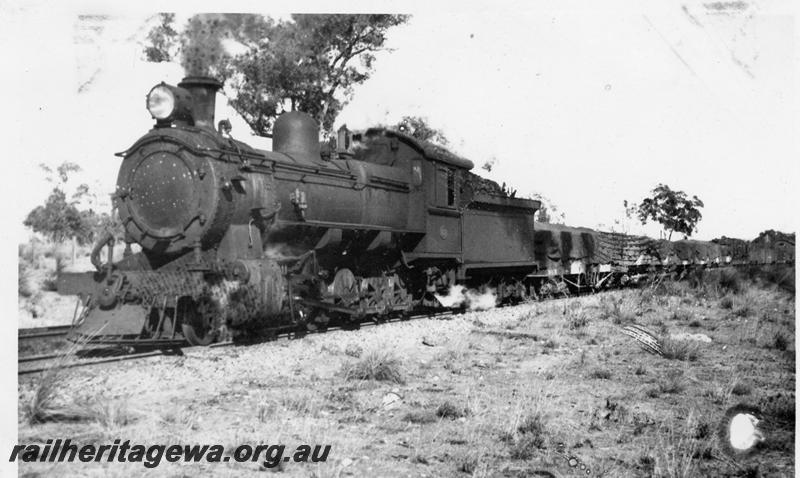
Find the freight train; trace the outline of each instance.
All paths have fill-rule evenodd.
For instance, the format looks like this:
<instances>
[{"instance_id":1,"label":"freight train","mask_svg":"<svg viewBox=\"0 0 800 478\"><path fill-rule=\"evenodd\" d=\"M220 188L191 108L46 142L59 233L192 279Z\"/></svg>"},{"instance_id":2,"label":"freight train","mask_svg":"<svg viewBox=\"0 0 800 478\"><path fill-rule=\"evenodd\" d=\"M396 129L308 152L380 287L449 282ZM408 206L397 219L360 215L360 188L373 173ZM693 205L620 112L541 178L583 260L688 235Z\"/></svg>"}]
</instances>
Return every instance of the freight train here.
<instances>
[{"instance_id":1,"label":"freight train","mask_svg":"<svg viewBox=\"0 0 800 478\"><path fill-rule=\"evenodd\" d=\"M503 188L470 172L473 163L433 144L385 127L354 133L341 128L334 147L321 147L317 123L301 112L286 112L274 122L272 151L259 150L233 138L225 120L214 126L215 95L222 84L207 77L187 77L176 86L160 83L147 94L146 106L156 124L123 153L113 201L124 231L124 258L113 263L114 236L106 233L91 252L96 270L87 283L72 290L82 292L82 311L76 315L76 333L95 343L154 344L184 341L204 346L222 338L274 327L306 328L325 327L331 320L355 323L443 307L439 298L458 285L472 289L492 288L498 302L514 302L571 289L610 287L623 284L655 267L709 266L752 261L794 261L793 237L782 237L778 255L774 243L755 245L727 238L713 243L693 241L670 242L534 222L539 201L514 197Z\"/></svg>"}]
</instances>

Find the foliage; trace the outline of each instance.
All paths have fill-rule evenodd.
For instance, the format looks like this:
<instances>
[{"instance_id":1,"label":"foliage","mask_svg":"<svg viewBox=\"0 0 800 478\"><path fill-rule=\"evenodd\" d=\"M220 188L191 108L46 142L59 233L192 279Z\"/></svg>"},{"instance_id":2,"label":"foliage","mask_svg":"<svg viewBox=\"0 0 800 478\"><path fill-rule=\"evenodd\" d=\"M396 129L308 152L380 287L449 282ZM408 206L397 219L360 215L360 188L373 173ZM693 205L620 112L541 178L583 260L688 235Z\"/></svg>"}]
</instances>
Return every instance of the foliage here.
<instances>
[{"instance_id":1,"label":"foliage","mask_svg":"<svg viewBox=\"0 0 800 478\"><path fill-rule=\"evenodd\" d=\"M387 29L407 22L408 15L320 15L294 14L291 21L276 21L260 15L244 14L201 14L191 17L181 34L172 34L162 23L153 30L146 49L148 59L168 57L168 39L180 36L180 57L187 74L213 76L226 81L234 94L231 104L257 134L266 135L270 133L275 119L281 112L299 110L311 114L326 132L330 132L337 115L352 96L354 86L363 83L371 76L376 53L384 49Z\"/></svg>"},{"instance_id":2,"label":"foliage","mask_svg":"<svg viewBox=\"0 0 800 478\"><path fill-rule=\"evenodd\" d=\"M177 37L177 32L174 27L175 13L161 13L157 15L159 22L149 33L147 37L147 44L144 49L145 59L149 62L166 62L171 61L175 57L178 46Z\"/></svg>"},{"instance_id":3,"label":"foliage","mask_svg":"<svg viewBox=\"0 0 800 478\"><path fill-rule=\"evenodd\" d=\"M36 232L43 234L55 242L62 242L69 238L75 237L80 242L85 242L88 238L89 231L83 217L73 202L67 202L65 193L60 189L54 188L44 204L36 207L30 212L24 221L24 225L30 227Z\"/></svg>"},{"instance_id":4,"label":"foliage","mask_svg":"<svg viewBox=\"0 0 800 478\"><path fill-rule=\"evenodd\" d=\"M427 122L427 118L415 116L404 116L396 126L396 129L417 139L434 143L443 146L447 146L449 142L442 131L431 127Z\"/></svg>"},{"instance_id":5,"label":"foliage","mask_svg":"<svg viewBox=\"0 0 800 478\"><path fill-rule=\"evenodd\" d=\"M538 211L537 210L535 221L542 223L565 224L565 215L563 212L559 212L559 208L548 198L538 193L534 193L528 198L540 201L541 205Z\"/></svg>"},{"instance_id":6,"label":"foliage","mask_svg":"<svg viewBox=\"0 0 800 478\"><path fill-rule=\"evenodd\" d=\"M40 168L45 172L47 181L55 185L43 205L38 206L29 212L22 224L42 234L57 244L73 237L82 245L93 241L97 233L107 227L121 233L120 226L115 224L111 216L106 213L98 214L92 210L81 210L77 208L81 200L91 195L88 184L79 184L68 200L66 191L70 173L80 172L81 168L76 163L65 162L56 167L55 171L50 167L44 164L40 164Z\"/></svg>"},{"instance_id":7,"label":"foliage","mask_svg":"<svg viewBox=\"0 0 800 478\"><path fill-rule=\"evenodd\" d=\"M652 192L652 197L646 198L638 205L638 217L644 225L649 219L660 223L669 234L668 238L670 240L673 232L681 233L688 237L696 230L696 226L702 216L699 210L705 204L695 195L691 199L682 191L673 191L667 185L659 184Z\"/></svg>"}]
</instances>

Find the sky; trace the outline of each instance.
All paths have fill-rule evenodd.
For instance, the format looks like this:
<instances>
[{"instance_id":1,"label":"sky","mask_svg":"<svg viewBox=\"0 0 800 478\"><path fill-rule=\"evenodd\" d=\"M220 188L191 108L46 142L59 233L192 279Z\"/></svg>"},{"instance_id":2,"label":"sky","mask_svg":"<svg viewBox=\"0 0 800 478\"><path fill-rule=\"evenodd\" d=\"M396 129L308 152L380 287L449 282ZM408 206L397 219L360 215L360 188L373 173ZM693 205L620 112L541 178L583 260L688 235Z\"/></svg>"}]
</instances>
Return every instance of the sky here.
<instances>
[{"instance_id":1,"label":"sky","mask_svg":"<svg viewBox=\"0 0 800 478\"><path fill-rule=\"evenodd\" d=\"M794 194L798 185L797 23L789 2L734 2L657 2L645 8L638 2L532 2L504 8L415 9L409 22L388 32L388 51L379 53L372 78L354 89L353 100L343 109L336 126L345 123L352 129L395 123L404 115L420 115L446 134L454 151L474 161L477 172L517 189L519 195L539 193L556 205L569 225L621 229L614 221L624 218L623 201L640 202L659 182L701 197L705 205L696 238L709 239L723 235L748 239L769 228L795 231ZM28 211L45 200L50 188L38 165L73 161L84 167L71 186L85 181L97 195L96 207L106 209L120 162L112 153L124 150L153 124L143 105L148 88L162 80L175 84L184 76L179 64L146 62L141 47L155 10L111 11L88 3L64 12L41 1L28 4L0 4L5 13L0 38L15 72L3 75L3 90L12 94L4 131L12 143L7 160L14 164L13 208L7 212L14 237L23 242L29 233L21 224ZM232 120L234 136L262 148L270 144L254 137L222 97L216 117ZM660 227L626 223L631 232L658 236ZM490 174L479 167L488 161L495 164ZM285 16L283 7L262 13ZM194 11L182 9L179 20ZM238 11L256 11L248 5Z\"/></svg>"}]
</instances>

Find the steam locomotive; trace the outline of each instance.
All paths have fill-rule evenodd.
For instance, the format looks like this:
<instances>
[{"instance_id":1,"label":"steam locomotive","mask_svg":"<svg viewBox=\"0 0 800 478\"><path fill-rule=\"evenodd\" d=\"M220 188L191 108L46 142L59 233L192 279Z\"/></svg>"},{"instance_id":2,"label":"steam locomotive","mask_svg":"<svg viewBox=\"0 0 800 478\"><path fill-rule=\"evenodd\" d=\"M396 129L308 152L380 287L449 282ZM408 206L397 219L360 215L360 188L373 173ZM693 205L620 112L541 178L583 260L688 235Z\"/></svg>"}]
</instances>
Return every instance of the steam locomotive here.
<instances>
[{"instance_id":1,"label":"steam locomotive","mask_svg":"<svg viewBox=\"0 0 800 478\"><path fill-rule=\"evenodd\" d=\"M623 282L657 264L670 263L663 243L636 237L534 223L539 201L514 197L502 188L469 172L474 164L440 147L391 129L375 128L355 134L341 128L334 147L321 148L316 122L303 112L284 112L273 125L273 151L257 150L233 138L225 120L214 126L215 95L222 84L207 77L187 77L176 86L160 83L147 94L147 108L155 121L154 127L123 153L113 202L124 230L124 258L113 263L114 236L109 233L101 237L91 254L96 270L89 286L82 288L85 306L76 319L76 331L96 343L134 344L185 341L198 345L265 327L324 328L331 320L353 322L443 307L440 297L457 286L494 289L498 301L520 301L568 287L601 287ZM716 252L703 255L706 265L734 255L737 245L718 243ZM140 245L142 251L133 253L133 243ZM687 265L685 257L674 264Z\"/></svg>"}]
</instances>

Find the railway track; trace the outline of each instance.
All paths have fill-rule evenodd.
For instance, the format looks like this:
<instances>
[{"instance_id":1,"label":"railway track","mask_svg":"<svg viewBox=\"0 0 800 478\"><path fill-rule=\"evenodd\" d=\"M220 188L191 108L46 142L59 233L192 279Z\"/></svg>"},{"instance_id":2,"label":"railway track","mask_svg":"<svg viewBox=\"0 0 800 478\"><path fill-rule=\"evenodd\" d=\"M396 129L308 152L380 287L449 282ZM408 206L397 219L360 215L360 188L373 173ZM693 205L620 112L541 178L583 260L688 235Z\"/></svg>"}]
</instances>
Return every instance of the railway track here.
<instances>
[{"instance_id":1,"label":"railway track","mask_svg":"<svg viewBox=\"0 0 800 478\"><path fill-rule=\"evenodd\" d=\"M75 353L60 353L24 356L18 358L18 376L27 375L45 372L53 368L74 368L154 357L182 355L189 351L224 347L236 345L254 345L274 341L280 339L291 339L300 338L307 335L327 333L355 328L353 324L343 324L312 331L298 331L293 328L289 331L287 327L276 328L274 333L270 334L268 329L262 338L238 341L228 341L215 343L208 346L180 346L155 350L130 351L126 348L102 348L82 350ZM386 323L406 321L423 318L441 318L458 314L459 312L447 312L419 314L406 317L387 319L381 322L367 321L360 323L355 326L359 328Z\"/></svg>"},{"instance_id":2,"label":"railway track","mask_svg":"<svg viewBox=\"0 0 800 478\"><path fill-rule=\"evenodd\" d=\"M386 318L378 322L372 321L335 325L312 331L301 331L293 326L285 326L264 330L259 338L246 340L221 342L205 346L188 346L185 342L182 344L162 345L156 350L158 346L152 345L144 351L130 352L133 347L124 347L83 350L76 354L55 354L19 357L18 364L18 375L25 375L43 372L55 366L71 368L88 366L160 356L181 355L186 351L223 347L234 345L253 345L277 340L282 338L289 339L341 330L349 330L366 326L425 318L439 318L458 315L469 311L464 309L437 312L427 311L403 317ZM72 326L60 326L41 329L20 329L19 339L50 337L68 334ZM544 301L574 298L585 295L592 295L604 292L587 289L567 294L547 297ZM91 357L93 351L102 351L108 355ZM659 279L666 278L668 274L662 274Z\"/></svg>"},{"instance_id":3,"label":"railway track","mask_svg":"<svg viewBox=\"0 0 800 478\"><path fill-rule=\"evenodd\" d=\"M317 330L300 330L295 326L284 326L263 330L259 338L233 341L220 342L206 346L189 346L185 341L167 344L143 344L137 347L145 349L138 351L128 342L119 345L86 349L73 353L67 353L25 356L18 359L18 376L27 375L44 372L54 367L74 368L160 356L181 355L187 351L223 347L234 345L253 345L277 340L282 338L287 339L300 338L308 335L360 328L367 326L425 318L440 318L467 313L468 309L438 311L427 311L401 317L386 318L379 321L369 320L357 323L333 325ZM67 335L72 326L47 327L49 328L20 329L19 339L40 338ZM602 292L587 289L568 294L559 294L542 299L546 301L565 299Z\"/></svg>"},{"instance_id":4,"label":"railway track","mask_svg":"<svg viewBox=\"0 0 800 478\"><path fill-rule=\"evenodd\" d=\"M20 341L25 340L37 339L53 337L66 336L72 328L71 324L63 326L40 327L30 328L22 328L18 329L18 338Z\"/></svg>"}]
</instances>

